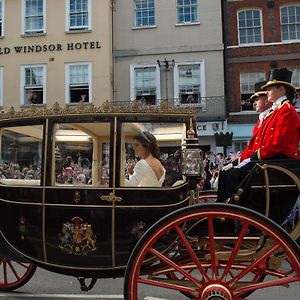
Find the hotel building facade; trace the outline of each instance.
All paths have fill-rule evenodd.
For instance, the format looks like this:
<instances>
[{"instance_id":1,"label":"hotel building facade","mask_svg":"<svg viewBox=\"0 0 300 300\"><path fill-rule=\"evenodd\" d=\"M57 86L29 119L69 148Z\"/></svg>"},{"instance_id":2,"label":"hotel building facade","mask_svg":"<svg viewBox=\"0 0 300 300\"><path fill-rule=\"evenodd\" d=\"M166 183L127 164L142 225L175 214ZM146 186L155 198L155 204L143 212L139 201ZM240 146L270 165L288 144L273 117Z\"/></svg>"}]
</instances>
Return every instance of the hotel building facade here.
<instances>
[{"instance_id":1,"label":"hotel building facade","mask_svg":"<svg viewBox=\"0 0 300 300\"><path fill-rule=\"evenodd\" d=\"M165 1L153 0L0 0L0 105L3 110L7 110L12 106L18 109L32 105L51 107L57 102L62 106L82 103L100 105L106 101L116 102L137 100L146 105L158 104L163 98L178 105L194 107L197 111L197 131L204 150L217 151L214 133L227 131L224 89L224 48L222 30L222 9L220 0L171 0Z\"/></svg>"},{"instance_id":2,"label":"hotel building facade","mask_svg":"<svg viewBox=\"0 0 300 300\"><path fill-rule=\"evenodd\" d=\"M112 28L111 24L112 16L111 0L105 0L97 1L93 0L0 0L0 105L5 111L12 106L16 108L28 106L32 104L50 107L57 101L61 106L76 104L80 102L99 105L105 101L112 99L112 85L111 81L112 73Z\"/></svg>"}]
</instances>

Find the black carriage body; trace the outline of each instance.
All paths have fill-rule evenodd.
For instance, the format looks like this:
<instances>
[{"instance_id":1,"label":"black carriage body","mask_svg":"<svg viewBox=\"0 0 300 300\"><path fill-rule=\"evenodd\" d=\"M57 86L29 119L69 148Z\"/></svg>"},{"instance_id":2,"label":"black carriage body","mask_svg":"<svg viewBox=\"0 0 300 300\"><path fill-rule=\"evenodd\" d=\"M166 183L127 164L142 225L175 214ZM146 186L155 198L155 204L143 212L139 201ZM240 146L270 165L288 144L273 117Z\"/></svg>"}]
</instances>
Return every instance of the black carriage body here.
<instances>
[{"instance_id":1,"label":"black carriage body","mask_svg":"<svg viewBox=\"0 0 300 300\"><path fill-rule=\"evenodd\" d=\"M32 108L30 113L20 116L16 114L2 116L1 125L1 143L0 218L1 254L18 261L30 261L46 269L65 274L83 276L113 277L123 273L130 254L139 237L156 221L170 212L188 204L189 195L187 182L182 182L174 187L127 187L124 183L125 160L131 152L127 148L138 128L143 127L158 130L166 124L166 130L174 130L173 135L180 133L175 130L181 129L180 136L171 141L163 142L167 131L156 133L161 135L160 149L174 150L185 136L186 130L191 123L192 112L162 110L158 113L150 110L128 113L122 108L119 114L105 107L100 110L84 106L79 109L53 109L49 110ZM72 172L65 158L77 161L74 168L79 166L86 170L86 182L79 182L83 177L81 173L72 181L66 181L66 174L61 174L59 170ZM87 182L87 172L90 172L90 181Z\"/></svg>"}]
</instances>

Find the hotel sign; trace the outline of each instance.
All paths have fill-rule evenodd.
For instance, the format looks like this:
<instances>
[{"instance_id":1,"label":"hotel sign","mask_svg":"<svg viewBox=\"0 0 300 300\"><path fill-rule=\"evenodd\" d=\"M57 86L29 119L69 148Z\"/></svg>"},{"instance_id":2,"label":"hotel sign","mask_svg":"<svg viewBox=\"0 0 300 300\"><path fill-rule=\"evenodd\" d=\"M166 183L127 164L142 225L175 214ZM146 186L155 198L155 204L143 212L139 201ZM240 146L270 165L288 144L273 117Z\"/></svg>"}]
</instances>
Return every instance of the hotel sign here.
<instances>
[{"instance_id":1,"label":"hotel sign","mask_svg":"<svg viewBox=\"0 0 300 300\"><path fill-rule=\"evenodd\" d=\"M42 53L49 52L72 51L84 50L95 49L100 49L101 47L100 41L86 41L82 42L70 42L65 44L57 43L45 44L23 45L19 45L11 47L0 47L0 55L3 55L13 53L19 54L28 53Z\"/></svg>"}]
</instances>

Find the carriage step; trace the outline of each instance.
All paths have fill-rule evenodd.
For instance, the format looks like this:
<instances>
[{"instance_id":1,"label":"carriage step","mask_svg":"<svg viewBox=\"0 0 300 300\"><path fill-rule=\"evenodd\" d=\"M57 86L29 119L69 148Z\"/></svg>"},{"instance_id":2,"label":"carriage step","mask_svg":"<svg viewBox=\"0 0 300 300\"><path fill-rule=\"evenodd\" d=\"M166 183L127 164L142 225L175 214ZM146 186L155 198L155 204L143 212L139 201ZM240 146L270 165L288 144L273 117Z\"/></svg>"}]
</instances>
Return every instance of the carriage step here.
<instances>
[{"instance_id":1,"label":"carriage step","mask_svg":"<svg viewBox=\"0 0 300 300\"><path fill-rule=\"evenodd\" d=\"M92 289L97 281L97 278L92 278L90 283L87 287L86 283L86 279L88 278L82 277L77 277L78 280L80 284L81 291L88 291Z\"/></svg>"}]
</instances>

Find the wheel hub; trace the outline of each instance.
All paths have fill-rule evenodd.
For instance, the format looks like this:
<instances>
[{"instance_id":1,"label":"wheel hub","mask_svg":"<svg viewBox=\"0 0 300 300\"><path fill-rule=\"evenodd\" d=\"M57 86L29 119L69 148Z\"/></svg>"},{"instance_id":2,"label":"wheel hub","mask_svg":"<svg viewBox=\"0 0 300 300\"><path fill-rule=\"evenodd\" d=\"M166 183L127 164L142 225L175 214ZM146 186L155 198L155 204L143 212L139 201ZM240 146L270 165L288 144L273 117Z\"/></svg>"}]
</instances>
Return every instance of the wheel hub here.
<instances>
[{"instance_id":1,"label":"wheel hub","mask_svg":"<svg viewBox=\"0 0 300 300\"><path fill-rule=\"evenodd\" d=\"M233 299L231 294L229 290L225 287L219 284L213 284L208 286L203 290L203 291L200 299L207 300L231 300Z\"/></svg>"}]
</instances>

